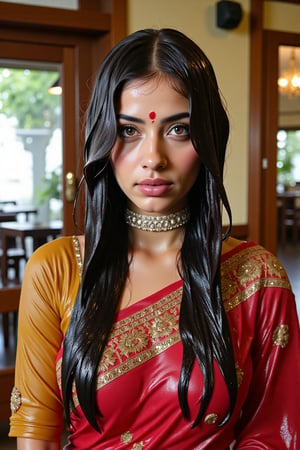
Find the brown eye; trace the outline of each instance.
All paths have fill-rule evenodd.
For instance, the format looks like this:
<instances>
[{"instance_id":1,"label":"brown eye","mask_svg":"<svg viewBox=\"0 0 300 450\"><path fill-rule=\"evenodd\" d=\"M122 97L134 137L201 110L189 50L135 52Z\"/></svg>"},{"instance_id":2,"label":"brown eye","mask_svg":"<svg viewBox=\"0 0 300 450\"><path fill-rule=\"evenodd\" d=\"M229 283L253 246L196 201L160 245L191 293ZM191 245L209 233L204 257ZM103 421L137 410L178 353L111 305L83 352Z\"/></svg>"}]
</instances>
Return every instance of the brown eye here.
<instances>
[{"instance_id":1,"label":"brown eye","mask_svg":"<svg viewBox=\"0 0 300 450\"><path fill-rule=\"evenodd\" d=\"M182 137L189 137L189 126L185 124L177 124L172 127L171 128L169 132L170 135Z\"/></svg>"},{"instance_id":2,"label":"brown eye","mask_svg":"<svg viewBox=\"0 0 300 450\"><path fill-rule=\"evenodd\" d=\"M134 127L130 126L122 126L124 127L119 127L119 136L123 138L127 138L136 136L138 133L136 129Z\"/></svg>"}]
</instances>

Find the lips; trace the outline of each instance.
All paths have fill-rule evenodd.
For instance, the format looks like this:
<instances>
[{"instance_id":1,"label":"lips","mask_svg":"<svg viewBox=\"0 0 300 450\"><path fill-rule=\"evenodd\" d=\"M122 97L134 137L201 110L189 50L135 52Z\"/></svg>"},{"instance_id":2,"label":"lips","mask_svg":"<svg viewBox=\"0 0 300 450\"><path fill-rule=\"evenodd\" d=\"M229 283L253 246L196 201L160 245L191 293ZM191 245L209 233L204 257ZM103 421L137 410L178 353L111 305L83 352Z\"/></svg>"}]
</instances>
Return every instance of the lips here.
<instances>
[{"instance_id":1,"label":"lips","mask_svg":"<svg viewBox=\"0 0 300 450\"><path fill-rule=\"evenodd\" d=\"M148 196L153 196L155 197L160 196L167 192L170 188L172 184L170 181L163 179L155 178L157 179L145 179L138 183L138 187L140 191L144 194Z\"/></svg>"},{"instance_id":2,"label":"lips","mask_svg":"<svg viewBox=\"0 0 300 450\"><path fill-rule=\"evenodd\" d=\"M171 183L172 182L162 179L157 178L155 179L146 179L140 182L139 185L159 186L160 185L170 185Z\"/></svg>"}]
</instances>

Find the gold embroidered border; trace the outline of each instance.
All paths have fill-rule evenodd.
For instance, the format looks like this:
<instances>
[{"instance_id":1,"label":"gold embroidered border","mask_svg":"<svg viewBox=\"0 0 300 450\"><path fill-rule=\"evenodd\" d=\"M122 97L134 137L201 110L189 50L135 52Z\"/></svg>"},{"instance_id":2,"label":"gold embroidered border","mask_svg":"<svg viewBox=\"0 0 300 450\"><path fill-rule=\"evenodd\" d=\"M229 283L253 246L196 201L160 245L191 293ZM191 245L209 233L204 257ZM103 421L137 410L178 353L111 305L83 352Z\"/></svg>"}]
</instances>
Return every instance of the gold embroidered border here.
<instances>
[{"instance_id":1,"label":"gold embroidered border","mask_svg":"<svg viewBox=\"0 0 300 450\"><path fill-rule=\"evenodd\" d=\"M98 389L142 364L171 347L180 341L178 326L179 313L182 294L182 286L175 291L170 293L154 304L142 309L134 314L121 320L114 324L108 343L104 352L102 360L99 367L99 375L97 385ZM126 347L126 340L133 345Z\"/></svg>"},{"instance_id":2,"label":"gold embroidered border","mask_svg":"<svg viewBox=\"0 0 300 450\"><path fill-rule=\"evenodd\" d=\"M152 358L156 356L166 350L180 341L180 336L178 331L171 336L165 339L161 342L157 344L154 344L151 348L144 351L127 360L105 373L101 375L99 375L97 383L97 389L99 389L138 366L148 361Z\"/></svg>"},{"instance_id":3,"label":"gold embroidered border","mask_svg":"<svg viewBox=\"0 0 300 450\"><path fill-rule=\"evenodd\" d=\"M243 292L239 292L239 294L228 300L224 299L224 307L226 312L230 311L245 301L262 288L267 287L275 287L288 288L289 286L285 280L278 280L262 279L255 282L246 288Z\"/></svg>"},{"instance_id":4,"label":"gold embroidered border","mask_svg":"<svg viewBox=\"0 0 300 450\"><path fill-rule=\"evenodd\" d=\"M74 235L72 237L75 253L76 260L80 276L82 275L82 261L80 251L80 247L78 238Z\"/></svg>"},{"instance_id":5,"label":"gold embroidered border","mask_svg":"<svg viewBox=\"0 0 300 450\"><path fill-rule=\"evenodd\" d=\"M104 352L102 360L99 366L99 374L97 384L97 389L99 389L166 350L180 341L180 337L178 329L179 312L182 294L182 286L165 296L154 304L147 307L115 323L112 329L108 343ZM137 339L140 335L148 337L140 351L139 347L131 349L130 355L122 353L122 339L137 330ZM57 360L56 370L59 387L61 388L61 367L62 359ZM73 400L76 408L79 403L76 393L75 386L73 386ZM161 330L156 328L158 321L162 325ZM108 363L105 367L107 356L108 354Z\"/></svg>"},{"instance_id":6,"label":"gold embroidered border","mask_svg":"<svg viewBox=\"0 0 300 450\"><path fill-rule=\"evenodd\" d=\"M178 289L172 292L158 301L153 305L149 305L149 306L117 322L113 327L110 337L113 338L118 335L123 333L133 328L133 321L136 327L144 324L146 319L148 322L162 315L167 311L171 311L179 306L181 301L182 293L182 287L179 287Z\"/></svg>"},{"instance_id":7,"label":"gold embroidered border","mask_svg":"<svg viewBox=\"0 0 300 450\"><path fill-rule=\"evenodd\" d=\"M267 287L277 287L291 289L288 278L284 269L276 257L259 245L254 247L248 247L234 255L224 262L221 268L222 292L225 310L229 311L245 301L256 292L262 288Z\"/></svg>"}]
</instances>

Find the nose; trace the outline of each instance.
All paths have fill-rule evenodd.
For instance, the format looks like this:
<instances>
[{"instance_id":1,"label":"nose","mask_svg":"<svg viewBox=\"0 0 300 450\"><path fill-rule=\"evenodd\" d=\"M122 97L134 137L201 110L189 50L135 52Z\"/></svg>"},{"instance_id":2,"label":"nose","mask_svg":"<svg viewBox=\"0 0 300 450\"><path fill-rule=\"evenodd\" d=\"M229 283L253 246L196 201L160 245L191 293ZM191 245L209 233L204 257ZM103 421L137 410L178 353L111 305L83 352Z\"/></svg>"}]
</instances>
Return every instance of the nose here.
<instances>
[{"instance_id":1,"label":"nose","mask_svg":"<svg viewBox=\"0 0 300 450\"><path fill-rule=\"evenodd\" d=\"M143 146L141 164L143 168L147 169L155 170L159 170L164 169L167 165L167 158L165 153L163 144L157 136L152 136L144 141Z\"/></svg>"}]
</instances>

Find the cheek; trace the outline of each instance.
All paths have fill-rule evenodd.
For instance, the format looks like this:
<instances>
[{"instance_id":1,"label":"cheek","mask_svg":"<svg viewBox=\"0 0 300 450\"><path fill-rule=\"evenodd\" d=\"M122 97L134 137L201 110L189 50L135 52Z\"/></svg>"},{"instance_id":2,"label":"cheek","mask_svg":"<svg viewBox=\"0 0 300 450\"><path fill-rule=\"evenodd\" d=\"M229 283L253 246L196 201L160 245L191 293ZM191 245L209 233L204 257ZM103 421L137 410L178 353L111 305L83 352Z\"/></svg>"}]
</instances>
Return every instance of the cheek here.
<instances>
[{"instance_id":1,"label":"cheek","mask_svg":"<svg viewBox=\"0 0 300 450\"><path fill-rule=\"evenodd\" d=\"M116 146L112 149L111 156L111 163L113 170L114 173L116 177L126 168L127 163L127 159L121 151L118 146Z\"/></svg>"},{"instance_id":2,"label":"cheek","mask_svg":"<svg viewBox=\"0 0 300 450\"><path fill-rule=\"evenodd\" d=\"M137 154L135 153L137 153L127 146L126 150L120 145L116 144L112 149L111 154L111 161L114 171L120 170L124 167L128 167L136 162Z\"/></svg>"},{"instance_id":3,"label":"cheek","mask_svg":"<svg viewBox=\"0 0 300 450\"><path fill-rule=\"evenodd\" d=\"M185 153L184 157L183 157L179 163L183 173L195 174L195 176L197 176L199 172L200 166L200 160L197 153L196 153L194 149L190 151Z\"/></svg>"}]
</instances>

